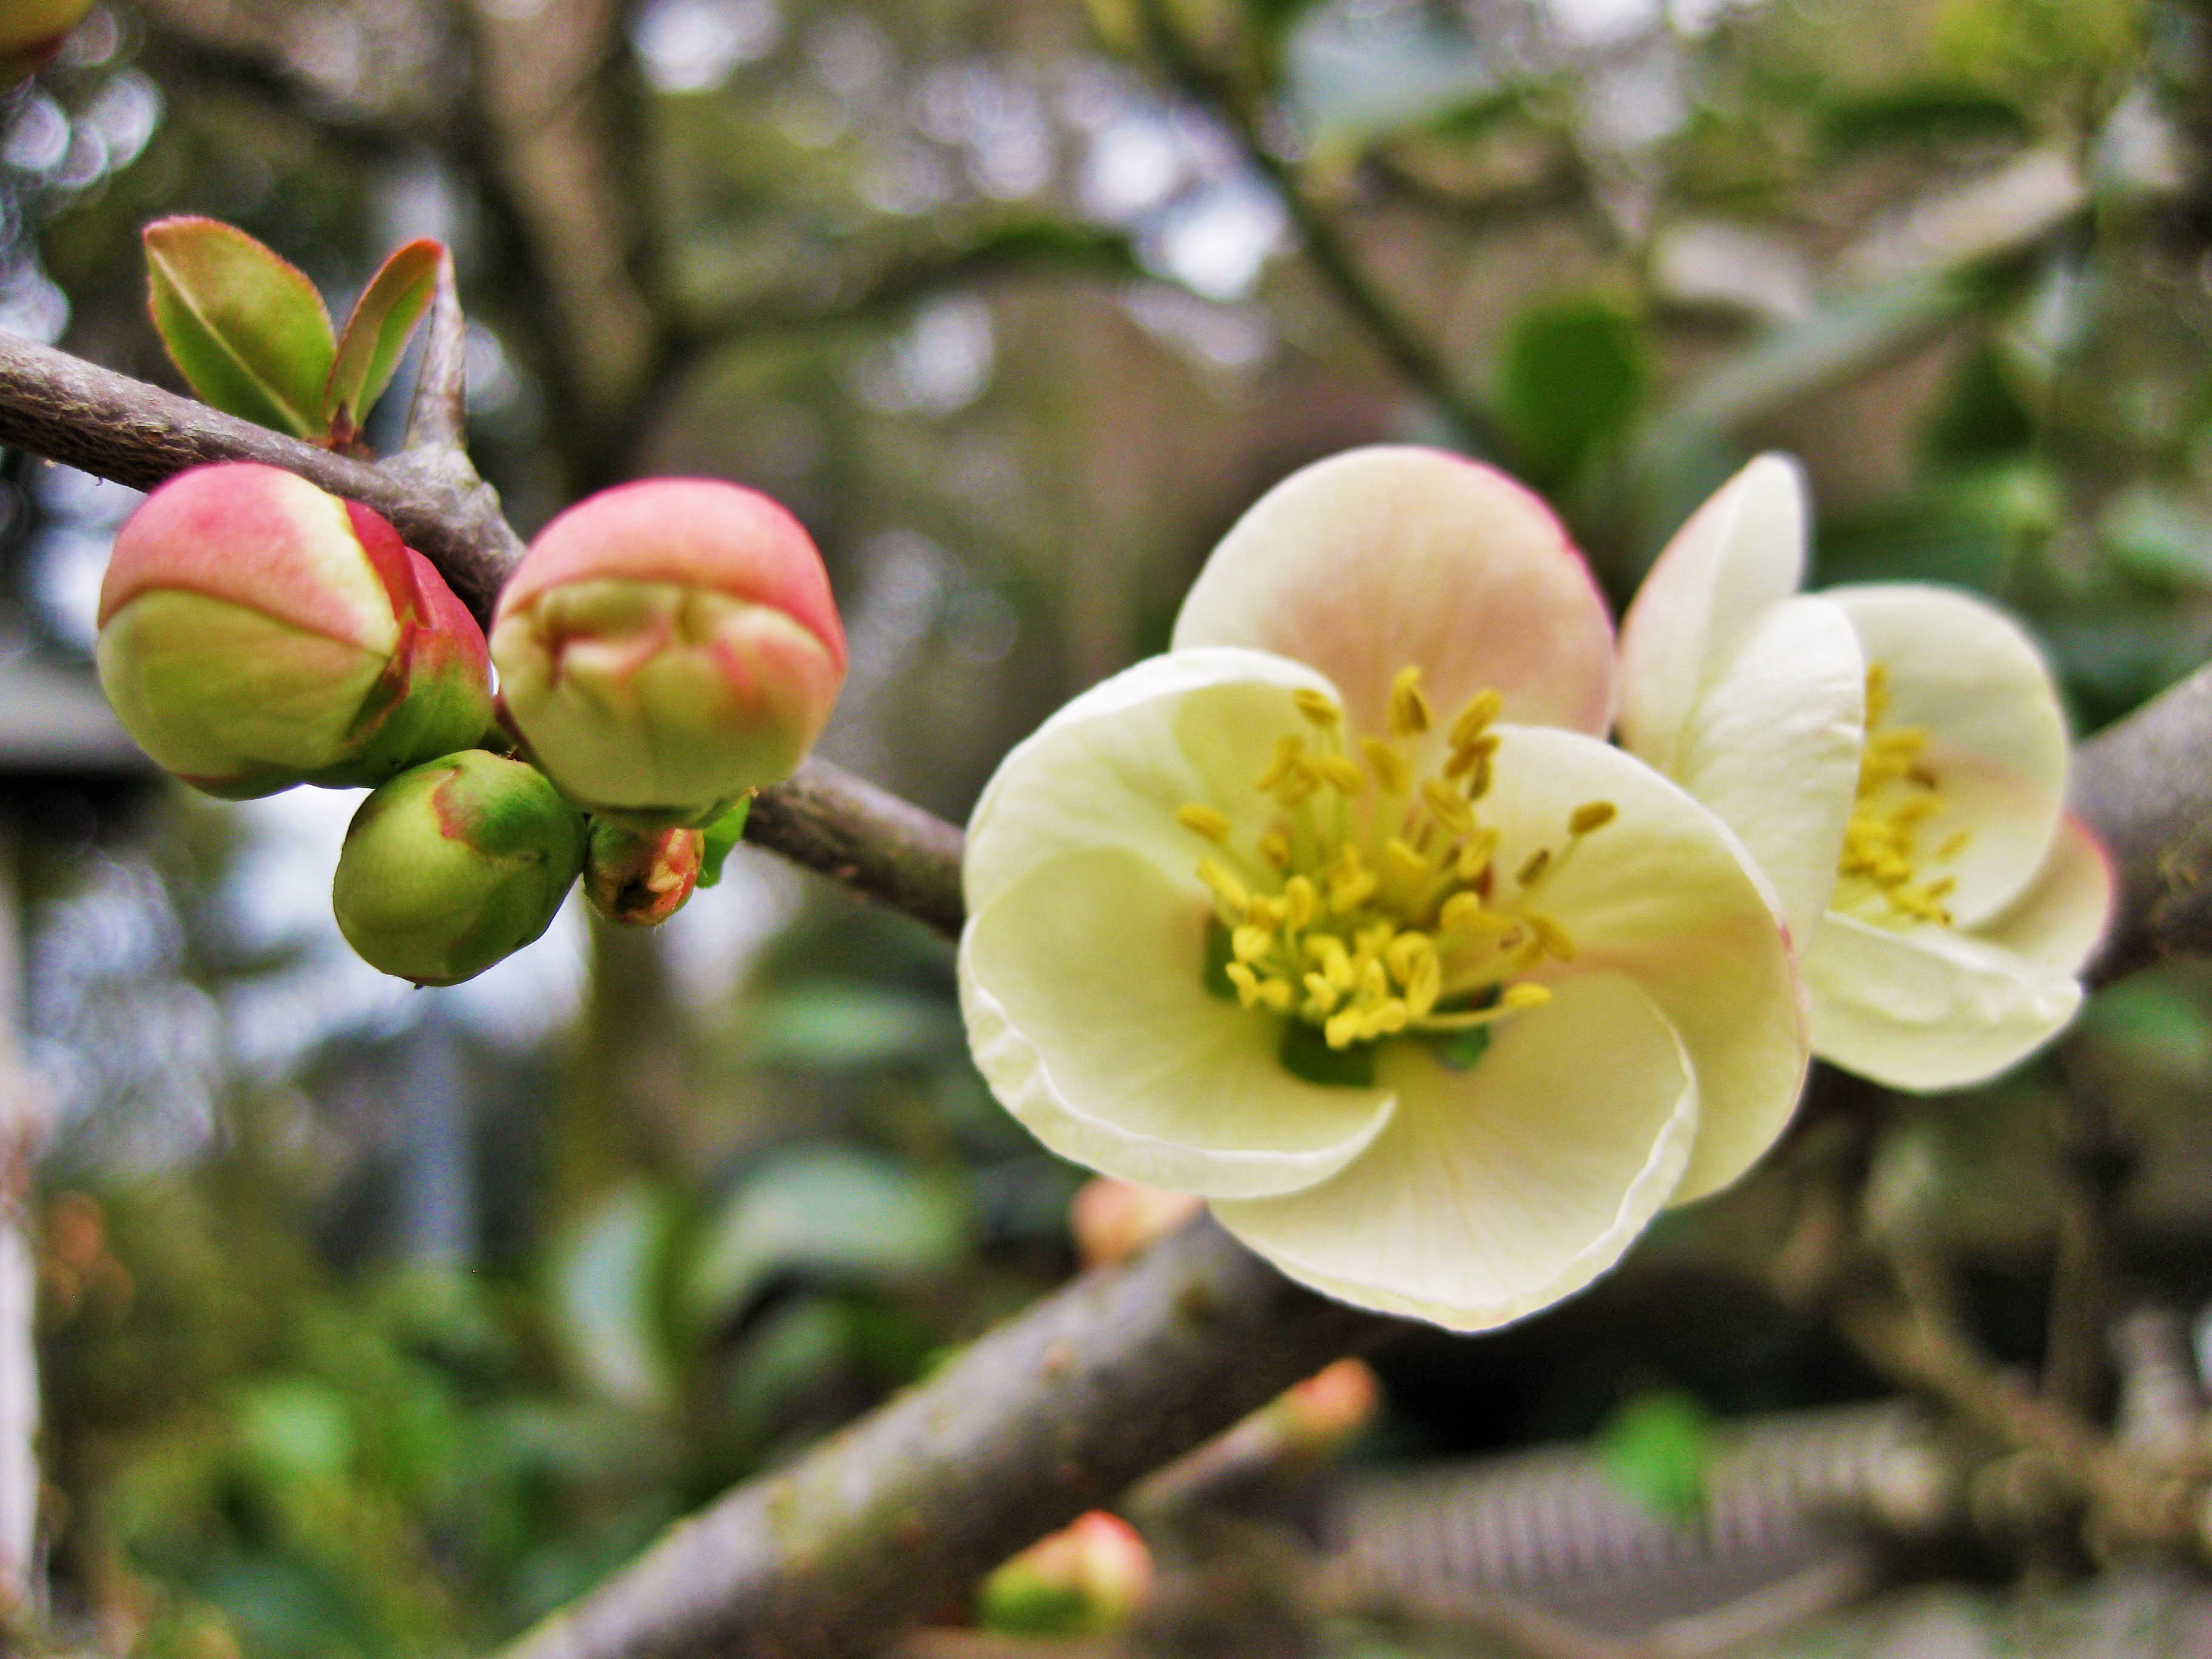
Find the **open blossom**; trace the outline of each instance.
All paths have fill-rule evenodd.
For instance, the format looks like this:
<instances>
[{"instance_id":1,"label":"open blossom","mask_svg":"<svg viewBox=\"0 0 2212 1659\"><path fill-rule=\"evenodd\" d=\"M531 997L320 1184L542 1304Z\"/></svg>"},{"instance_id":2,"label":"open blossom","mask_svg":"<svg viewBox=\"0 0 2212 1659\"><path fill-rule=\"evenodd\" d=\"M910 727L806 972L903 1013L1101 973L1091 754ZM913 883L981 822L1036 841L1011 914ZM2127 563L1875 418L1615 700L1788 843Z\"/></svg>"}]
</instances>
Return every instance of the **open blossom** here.
<instances>
[{"instance_id":1,"label":"open blossom","mask_svg":"<svg viewBox=\"0 0 2212 1659\"><path fill-rule=\"evenodd\" d=\"M1983 1080L2021 1059L2063 1026L2080 1003L2079 971L2101 936L2111 902L2111 876L2093 837L2065 810L2067 728L2048 667L2020 627L1984 601L1936 586L1892 582L1796 594L1805 565L1806 508L1796 469L1771 455L1753 462L1686 523L1655 566L1623 625L1621 740L1727 820L1765 871L1802 953L1815 1052L1836 1065L1897 1088L1932 1091Z\"/></svg>"},{"instance_id":2,"label":"open blossom","mask_svg":"<svg viewBox=\"0 0 2212 1659\"><path fill-rule=\"evenodd\" d=\"M972 1048L998 1097L1054 1151L1111 1176L1206 1198L1220 1222L1291 1276L1346 1300L1471 1330L1504 1322L1574 1291L1612 1264L1662 1205L1725 1185L1767 1146L1794 1105L1807 1056L1799 991L1768 894L1719 820L1656 772L1602 740L1612 704L1612 629L1580 558L1543 505L1498 472L1437 452L1389 447L1351 452L1304 470L1256 504L1214 552L1179 616L1171 648L1080 696L1007 757L970 820L959 977Z\"/></svg>"}]
</instances>

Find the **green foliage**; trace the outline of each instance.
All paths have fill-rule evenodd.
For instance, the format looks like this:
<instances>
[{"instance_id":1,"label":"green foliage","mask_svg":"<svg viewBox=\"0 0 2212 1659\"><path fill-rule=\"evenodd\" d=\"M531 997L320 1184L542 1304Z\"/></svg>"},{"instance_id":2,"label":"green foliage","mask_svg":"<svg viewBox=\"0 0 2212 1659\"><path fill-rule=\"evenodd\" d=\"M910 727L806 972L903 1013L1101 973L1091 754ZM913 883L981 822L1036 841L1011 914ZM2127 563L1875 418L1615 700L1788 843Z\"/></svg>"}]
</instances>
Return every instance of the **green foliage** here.
<instances>
[{"instance_id":1,"label":"green foliage","mask_svg":"<svg viewBox=\"0 0 2212 1659\"><path fill-rule=\"evenodd\" d=\"M213 220L181 216L151 224L143 233L153 319L174 362L203 399L218 409L306 440L324 434L324 388L329 384L337 349L328 314L313 283L302 272L242 231Z\"/></svg>"},{"instance_id":2,"label":"green foliage","mask_svg":"<svg viewBox=\"0 0 2212 1659\"><path fill-rule=\"evenodd\" d=\"M1648 345L1638 321L1621 306L1601 297L1591 296L1542 302L1516 319L1501 351L1495 386L1495 412L1515 444L1516 459L1530 478L1554 489L1571 483L1598 456L1621 441L1651 392L1653 372Z\"/></svg>"},{"instance_id":3,"label":"green foliage","mask_svg":"<svg viewBox=\"0 0 2212 1659\"><path fill-rule=\"evenodd\" d=\"M1830 158L1845 160L1889 149L1929 147L1967 142L2022 143L2033 136L2029 121L2013 101L1972 87L1924 83L1835 100L1820 112L1815 128L1817 143Z\"/></svg>"},{"instance_id":4,"label":"green foliage","mask_svg":"<svg viewBox=\"0 0 2212 1659\"><path fill-rule=\"evenodd\" d=\"M418 239L393 252L363 290L339 337L319 410L324 429L342 441L349 438L388 386L416 325L434 299L440 266L448 258L441 243Z\"/></svg>"},{"instance_id":5,"label":"green foliage","mask_svg":"<svg viewBox=\"0 0 2212 1659\"><path fill-rule=\"evenodd\" d=\"M1622 1404L1601 1432L1598 1449L1609 1476L1622 1492L1656 1514L1678 1522L1690 1522L1704 1510L1712 1449L1711 1418L1693 1397L1677 1392L1667 1391L1639 1395Z\"/></svg>"},{"instance_id":6,"label":"green foliage","mask_svg":"<svg viewBox=\"0 0 2212 1659\"><path fill-rule=\"evenodd\" d=\"M703 829L701 869L695 885L699 888L711 888L720 882L727 857L742 838L752 799L748 795Z\"/></svg>"}]
</instances>

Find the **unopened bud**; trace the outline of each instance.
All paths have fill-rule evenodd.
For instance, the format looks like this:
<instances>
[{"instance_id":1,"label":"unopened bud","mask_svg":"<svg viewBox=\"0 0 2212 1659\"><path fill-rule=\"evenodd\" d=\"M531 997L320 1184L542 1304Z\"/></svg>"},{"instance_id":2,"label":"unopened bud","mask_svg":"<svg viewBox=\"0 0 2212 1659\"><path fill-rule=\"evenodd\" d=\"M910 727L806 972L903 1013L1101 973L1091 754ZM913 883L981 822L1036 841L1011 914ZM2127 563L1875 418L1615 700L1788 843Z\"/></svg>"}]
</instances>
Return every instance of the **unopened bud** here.
<instances>
[{"instance_id":1,"label":"unopened bud","mask_svg":"<svg viewBox=\"0 0 2212 1659\"><path fill-rule=\"evenodd\" d=\"M788 777L820 734L841 689L847 665L844 636L819 554L799 522L769 497L725 482L658 478L607 489L563 512L542 531L501 595L491 636L507 715L534 755L572 797L592 806L698 824L748 790Z\"/></svg>"},{"instance_id":2,"label":"unopened bud","mask_svg":"<svg viewBox=\"0 0 2212 1659\"><path fill-rule=\"evenodd\" d=\"M1333 1364L1284 1393L1266 1409L1294 1450L1310 1455L1333 1451L1371 1421L1381 1404L1381 1383L1371 1368L1362 1359L1346 1358Z\"/></svg>"},{"instance_id":3,"label":"unopened bud","mask_svg":"<svg viewBox=\"0 0 2212 1659\"><path fill-rule=\"evenodd\" d=\"M1151 1554L1142 1538L1121 1519L1101 1510L1085 1514L1066 1529L1042 1540L994 1571L978 1589L977 1619L982 1628L1009 1635L1059 1636L1107 1633L1121 1627L1150 1599L1153 1573Z\"/></svg>"},{"instance_id":4,"label":"unopened bud","mask_svg":"<svg viewBox=\"0 0 2212 1659\"><path fill-rule=\"evenodd\" d=\"M1071 1204L1069 1220L1080 1261L1087 1267L1113 1265L1130 1259L1188 1221L1202 1206L1200 1199L1103 1176L1084 1183Z\"/></svg>"},{"instance_id":5,"label":"unopened bud","mask_svg":"<svg viewBox=\"0 0 2212 1659\"><path fill-rule=\"evenodd\" d=\"M585 823L544 776L528 765L471 749L416 767L380 787L364 801L348 830L333 885L334 908L342 933L371 966L422 985L450 985L471 978L544 934L581 868L586 840Z\"/></svg>"},{"instance_id":6,"label":"unopened bud","mask_svg":"<svg viewBox=\"0 0 2212 1659\"><path fill-rule=\"evenodd\" d=\"M4 87L33 73L55 54L90 9L91 0L9 0L0 6L0 87Z\"/></svg>"},{"instance_id":7,"label":"unopened bud","mask_svg":"<svg viewBox=\"0 0 2212 1659\"><path fill-rule=\"evenodd\" d=\"M687 902L701 876L705 838L699 830L678 828L643 834L599 819L591 827L584 879L586 896L596 911L611 921L627 926L658 926Z\"/></svg>"},{"instance_id":8,"label":"unopened bud","mask_svg":"<svg viewBox=\"0 0 2212 1659\"><path fill-rule=\"evenodd\" d=\"M494 717L483 632L434 568L376 514L272 466L229 462L190 470L154 491L118 532L100 597L98 664L102 685L122 724L156 762L196 787L230 799L267 794L303 781L336 787L374 786L421 762L468 747L482 739Z\"/></svg>"}]
</instances>

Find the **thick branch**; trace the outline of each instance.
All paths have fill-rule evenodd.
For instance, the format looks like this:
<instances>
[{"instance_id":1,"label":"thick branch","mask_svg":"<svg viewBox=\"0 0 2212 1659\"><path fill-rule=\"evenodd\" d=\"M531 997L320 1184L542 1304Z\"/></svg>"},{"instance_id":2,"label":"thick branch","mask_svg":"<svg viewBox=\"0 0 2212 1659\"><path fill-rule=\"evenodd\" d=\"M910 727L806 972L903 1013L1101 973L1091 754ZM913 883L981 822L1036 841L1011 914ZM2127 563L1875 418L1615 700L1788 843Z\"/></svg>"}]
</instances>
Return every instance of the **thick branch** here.
<instances>
[{"instance_id":1,"label":"thick branch","mask_svg":"<svg viewBox=\"0 0 2212 1659\"><path fill-rule=\"evenodd\" d=\"M761 792L746 821L745 839L823 873L861 895L904 912L948 937L958 935L964 914L960 877L962 834L946 822L826 762L810 758L790 781Z\"/></svg>"},{"instance_id":2,"label":"thick branch","mask_svg":"<svg viewBox=\"0 0 2212 1659\"><path fill-rule=\"evenodd\" d=\"M638 1563L507 1650L502 1659L826 1658L864 1653L963 1590L991 1565L1239 1418L1328 1362L1379 1340L1392 1325L1293 1286L1202 1219L1124 1268L1090 1274L981 1340L930 1381L809 1451L784 1473L744 1486L665 1535Z\"/></svg>"},{"instance_id":3,"label":"thick branch","mask_svg":"<svg viewBox=\"0 0 2212 1659\"><path fill-rule=\"evenodd\" d=\"M2073 793L2075 807L2097 833L2112 860L2119 891L2115 923L2096 970L2106 981L2163 957L2191 957L2212 953L2212 778L2208 778L2208 757L2212 757L2212 669L2203 669L2084 744L2077 758Z\"/></svg>"}]
</instances>

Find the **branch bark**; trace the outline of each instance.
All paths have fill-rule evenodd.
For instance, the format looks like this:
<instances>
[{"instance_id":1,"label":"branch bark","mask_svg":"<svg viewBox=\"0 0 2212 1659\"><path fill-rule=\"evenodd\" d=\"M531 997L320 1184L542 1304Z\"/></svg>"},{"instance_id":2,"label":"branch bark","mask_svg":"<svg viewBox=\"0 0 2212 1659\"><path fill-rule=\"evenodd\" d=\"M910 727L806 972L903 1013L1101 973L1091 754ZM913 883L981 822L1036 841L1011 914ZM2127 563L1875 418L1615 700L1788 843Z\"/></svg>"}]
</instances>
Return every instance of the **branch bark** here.
<instances>
[{"instance_id":1,"label":"branch bark","mask_svg":"<svg viewBox=\"0 0 2212 1659\"><path fill-rule=\"evenodd\" d=\"M743 1486L667 1534L635 1564L505 1650L501 1659L824 1659L866 1652L947 1601L1022 1546L1113 1497L1138 1477L1231 1423L1329 1361L1381 1340L1394 1326L1291 1285L1202 1218L1127 1267L1091 1273L982 1339L930 1380L805 1454L787 1470Z\"/></svg>"}]
</instances>

